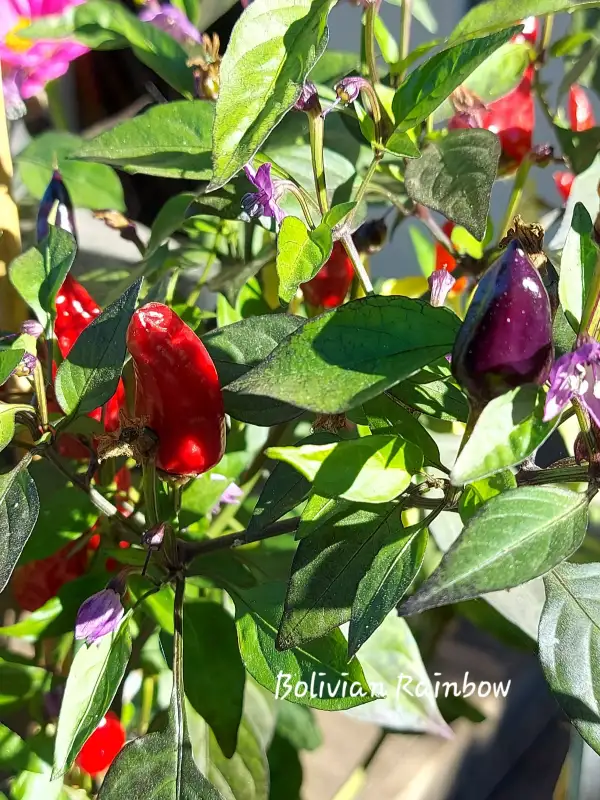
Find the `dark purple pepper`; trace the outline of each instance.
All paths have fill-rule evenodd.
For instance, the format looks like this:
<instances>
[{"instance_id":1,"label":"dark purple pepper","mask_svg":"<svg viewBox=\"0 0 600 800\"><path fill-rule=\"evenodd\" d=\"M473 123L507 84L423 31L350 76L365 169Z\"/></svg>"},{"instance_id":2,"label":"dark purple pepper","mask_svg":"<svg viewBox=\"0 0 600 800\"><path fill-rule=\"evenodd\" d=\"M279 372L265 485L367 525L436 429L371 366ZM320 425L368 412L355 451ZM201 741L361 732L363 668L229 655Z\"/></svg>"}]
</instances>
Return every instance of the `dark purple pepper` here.
<instances>
[{"instance_id":1,"label":"dark purple pepper","mask_svg":"<svg viewBox=\"0 0 600 800\"><path fill-rule=\"evenodd\" d=\"M549 296L539 275L517 240L513 240L502 255L488 270L479 283L455 342L452 357L452 369L454 376L475 403L484 403L514 388L527 383L541 384L547 379L553 359L552 324Z\"/></svg>"},{"instance_id":2,"label":"dark purple pepper","mask_svg":"<svg viewBox=\"0 0 600 800\"><path fill-rule=\"evenodd\" d=\"M68 191L64 184L59 170L55 168L50 182L45 191L39 207L36 229L37 241L40 242L48 235L49 219L55 207L56 210L54 225L65 230L76 238L75 222L72 202Z\"/></svg>"}]
</instances>

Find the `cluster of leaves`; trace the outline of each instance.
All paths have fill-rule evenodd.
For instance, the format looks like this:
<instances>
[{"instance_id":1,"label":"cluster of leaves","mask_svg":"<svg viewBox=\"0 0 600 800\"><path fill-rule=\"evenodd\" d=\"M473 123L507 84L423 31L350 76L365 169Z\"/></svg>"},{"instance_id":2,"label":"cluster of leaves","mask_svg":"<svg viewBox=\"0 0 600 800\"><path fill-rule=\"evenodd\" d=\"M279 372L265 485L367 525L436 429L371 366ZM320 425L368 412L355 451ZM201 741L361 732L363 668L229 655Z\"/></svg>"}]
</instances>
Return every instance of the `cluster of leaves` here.
<instances>
[{"instance_id":1,"label":"cluster of leaves","mask_svg":"<svg viewBox=\"0 0 600 800\"><path fill-rule=\"evenodd\" d=\"M305 115L292 110L306 79L314 81L323 102L335 99L331 87L341 76L371 68L354 55L328 51L328 19L336 0L256 0L242 13L222 60L218 102L196 101L187 51L163 30L149 29L111 0L91 0L58 17L39 21L25 34L35 38L73 37L92 47L128 47L184 98L151 109L89 140L54 132L36 139L18 158L21 177L35 198L41 196L56 155L76 205L124 210L115 170L199 181L199 190L173 196L159 213L131 275L94 274L88 285L103 289L104 311L87 327L52 376L56 295L77 257L77 241L58 227L12 263L9 278L44 328L49 370L35 372L36 405L8 402L0 405L0 447L19 462L0 476L0 586L6 587L14 570L50 556L70 541L85 548L93 529L103 541L85 573L0 635L40 643L48 657L40 662L1 651L1 704L8 712L26 703L39 733L25 741L6 726L0 738L0 765L14 775L10 796L85 797L96 790L74 764L80 749L111 707L118 708L133 739L116 759L98 791L101 798L297 798L302 778L299 752L317 747L320 735L310 709L340 710L397 730L445 734L452 712L438 706L431 689L421 697L394 693L399 673L430 687L419 646L439 623L436 608L452 605L501 634L497 611L537 643L549 685L584 738L600 753L599 673L593 658L600 634L598 562L587 522L594 478L573 461L544 471L521 468L572 414L544 422L545 387L526 385L492 400L483 411L455 461L453 431L464 430L470 408L447 363L468 300L465 295L448 308L433 306L398 280L390 292L364 292L356 281L349 301L316 316L302 302L300 285L320 272L337 240L363 220L367 200L398 209L397 224L410 224L420 261L430 272L434 245L411 219L431 208L456 224L451 245L473 280L493 260L501 234L489 220L490 195L498 175L500 140L488 130L432 128L453 115L452 92L464 85L488 103L512 90L535 53L529 45L513 42L521 16L577 11L575 30L552 46L568 67L564 87L593 67L598 46L576 30L584 13L573 0L487 1L466 15L447 40L434 40L402 58L374 3L367 7L365 51L373 53L375 34L386 72L374 85L385 122L378 126L361 103L327 115L321 148L326 184L313 179L316 142ZM176 530L184 556L175 575L163 553L153 557L147 577L141 574L147 553L138 542L150 516L136 466L125 515L115 499L112 477L124 459L103 466L91 487L83 465L59 457L62 437L77 435L91 447L99 427L88 415L112 398L121 378L133 390L125 343L127 326L140 299L167 302L197 331L216 365L231 423L223 462L179 490L157 480L158 508ZM576 179L551 250L562 250L555 329L557 354L572 348L588 300L597 289L593 219L597 211L598 128L574 137L556 116L552 121ZM105 556L127 565L128 610L117 630L96 644L73 644L72 630L79 605L109 579ZM240 200L250 188L241 168L270 162L273 175L296 188L280 202L288 215L278 232L267 217L243 221ZM26 353L41 355L40 345L23 334L0 349L0 382L5 382ZM53 742L41 698L56 689L65 691ZM242 484L242 502L213 513L224 488L221 477ZM200 310L195 303L205 284L219 293L215 313ZM44 425L45 377L59 405L51 425ZM210 19L211 3L185 3L195 22ZM424 625L411 628L405 618L418 614Z\"/></svg>"}]
</instances>

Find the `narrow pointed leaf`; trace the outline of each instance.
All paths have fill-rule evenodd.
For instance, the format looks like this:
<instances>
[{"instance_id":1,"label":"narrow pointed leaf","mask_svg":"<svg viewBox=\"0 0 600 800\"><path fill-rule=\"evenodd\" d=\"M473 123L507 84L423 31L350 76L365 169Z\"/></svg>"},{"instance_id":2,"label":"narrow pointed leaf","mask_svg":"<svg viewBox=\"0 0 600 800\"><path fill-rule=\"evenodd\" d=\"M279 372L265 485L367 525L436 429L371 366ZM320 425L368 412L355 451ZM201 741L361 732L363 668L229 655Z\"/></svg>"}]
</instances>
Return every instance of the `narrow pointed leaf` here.
<instances>
[{"instance_id":1,"label":"narrow pointed leaf","mask_svg":"<svg viewBox=\"0 0 600 800\"><path fill-rule=\"evenodd\" d=\"M476 597L484 593L512 588L542 575L570 556L582 543L586 533L589 501L585 493L580 494L560 486L525 486L502 493L488 500L470 520L459 537L444 556L439 566L426 582L400 608L401 615L410 615L432 608Z\"/></svg>"},{"instance_id":2,"label":"narrow pointed leaf","mask_svg":"<svg viewBox=\"0 0 600 800\"><path fill-rule=\"evenodd\" d=\"M0 592L4 590L8 582L38 518L39 510L39 499L35 484L26 469L29 459L25 459L11 471L0 475Z\"/></svg>"}]
</instances>

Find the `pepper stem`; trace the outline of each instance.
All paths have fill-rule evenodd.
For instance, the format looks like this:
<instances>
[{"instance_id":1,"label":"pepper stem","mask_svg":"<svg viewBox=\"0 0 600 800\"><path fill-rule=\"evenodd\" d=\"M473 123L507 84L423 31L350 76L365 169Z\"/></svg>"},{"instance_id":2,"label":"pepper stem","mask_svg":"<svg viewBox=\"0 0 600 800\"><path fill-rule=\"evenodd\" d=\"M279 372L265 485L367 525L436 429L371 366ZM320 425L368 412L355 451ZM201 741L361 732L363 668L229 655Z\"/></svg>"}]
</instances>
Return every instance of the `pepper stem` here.
<instances>
[{"instance_id":1,"label":"pepper stem","mask_svg":"<svg viewBox=\"0 0 600 800\"><path fill-rule=\"evenodd\" d=\"M360 283L365 295L369 295L374 293L373 286L356 247L350 234L345 234L340 240L344 247L348 256L352 262L356 276Z\"/></svg>"},{"instance_id":2,"label":"pepper stem","mask_svg":"<svg viewBox=\"0 0 600 800\"><path fill-rule=\"evenodd\" d=\"M375 20L377 16L379 3L373 0L367 7L365 21L365 52L368 72L370 80L374 87L377 83L379 78L376 58L375 45Z\"/></svg>"},{"instance_id":3,"label":"pepper stem","mask_svg":"<svg viewBox=\"0 0 600 800\"><path fill-rule=\"evenodd\" d=\"M320 210L323 215L329 210L329 204L327 195L326 178L324 164L324 119L320 113L308 112L310 145L311 149L313 171L316 191Z\"/></svg>"},{"instance_id":4,"label":"pepper stem","mask_svg":"<svg viewBox=\"0 0 600 800\"><path fill-rule=\"evenodd\" d=\"M405 61L410 51L410 39L412 15L412 6L413 0L403 0L401 8L400 46L400 52L399 59L401 63ZM397 85L401 84L405 76L405 69L397 76Z\"/></svg>"},{"instance_id":5,"label":"pepper stem","mask_svg":"<svg viewBox=\"0 0 600 800\"><path fill-rule=\"evenodd\" d=\"M500 229L500 240L505 237L511 225L521 201L526 183L532 165L532 161L527 155L521 163L518 168L509 202L502 225Z\"/></svg>"}]
</instances>

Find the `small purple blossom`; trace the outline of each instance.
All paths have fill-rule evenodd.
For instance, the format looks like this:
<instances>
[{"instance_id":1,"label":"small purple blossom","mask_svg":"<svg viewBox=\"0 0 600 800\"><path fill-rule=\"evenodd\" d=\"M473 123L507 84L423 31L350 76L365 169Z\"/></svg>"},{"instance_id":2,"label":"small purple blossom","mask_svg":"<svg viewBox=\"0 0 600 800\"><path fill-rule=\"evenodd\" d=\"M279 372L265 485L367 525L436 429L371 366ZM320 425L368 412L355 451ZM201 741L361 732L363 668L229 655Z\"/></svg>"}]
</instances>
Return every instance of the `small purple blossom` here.
<instances>
[{"instance_id":1,"label":"small purple blossom","mask_svg":"<svg viewBox=\"0 0 600 800\"><path fill-rule=\"evenodd\" d=\"M447 296L449 292L453 287L456 282L456 280L447 269L440 269L432 273L427 280L431 291L430 304L435 307L440 307L444 305Z\"/></svg>"},{"instance_id":2,"label":"small purple blossom","mask_svg":"<svg viewBox=\"0 0 600 800\"><path fill-rule=\"evenodd\" d=\"M42 325L36 320L27 320L22 323L21 328L21 333L32 336L37 339L42 335L44 329Z\"/></svg>"},{"instance_id":3,"label":"small purple blossom","mask_svg":"<svg viewBox=\"0 0 600 800\"><path fill-rule=\"evenodd\" d=\"M600 343L588 337L580 337L579 345L574 352L565 354L558 359L552 367L550 374L550 387L546 399L544 414L544 422L552 419L560 413L573 398L578 398L582 405L586 408L596 425L600 426Z\"/></svg>"},{"instance_id":4,"label":"small purple blossom","mask_svg":"<svg viewBox=\"0 0 600 800\"><path fill-rule=\"evenodd\" d=\"M149 550L158 550L161 548L165 534L166 528L166 523L159 523L143 533L142 536L142 545L148 547Z\"/></svg>"},{"instance_id":5,"label":"small purple blossom","mask_svg":"<svg viewBox=\"0 0 600 800\"><path fill-rule=\"evenodd\" d=\"M84 640L89 644L117 630L124 613L120 594L112 588L106 588L87 599L81 606L78 612L75 627L75 639Z\"/></svg>"},{"instance_id":6,"label":"small purple blossom","mask_svg":"<svg viewBox=\"0 0 600 800\"><path fill-rule=\"evenodd\" d=\"M149 23L166 32L174 39L183 45L201 43L201 34L182 11L170 4L161 5L157 0L151 0L139 14L140 21Z\"/></svg>"},{"instance_id":7,"label":"small purple blossom","mask_svg":"<svg viewBox=\"0 0 600 800\"><path fill-rule=\"evenodd\" d=\"M304 112L317 111L320 113L320 105L318 93L315 85L310 82L306 82L303 86L299 97L294 106L295 110Z\"/></svg>"},{"instance_id":8,"label":"small purple blossom","mask_svg":"<svg viewBox=\"0 0 600 800\"><path fill-rule=\"evenodd\" d=\"M344 105L348 105L358 99L361 90L369 90L372 86L366 79L356 76L350 76L339 81L334 88L338 98Z\"/></svg>"},{"instance_id":9,"label":"small purple blossom","mask_svg":"<svg viewBox=\"0 0 600 800\"><path fill-rule=\"evenodd\" d=\"M279 226L286 215L284 211L279 207L278 203L281 193L276 181L271 178L271 163L266 163L261 165L256 172L249 163L243 168L248 179L259 191L252 193L247 193L242 199L241 204L244 212L249 218L264 216L273 217Z\"/></svg>"},{"instance_id":10,"label":"small purple blossom","mask_svg":"<svg viewBox=\"0 0 600 800\"><path fill-rule=\"evenodd\" d=\"M31 353L25 352L19 364L15 369L12 374L22 377L27 377L33 374L37 365L38 361L37 357Z\"/></svg>"},{"instance_id":11,"label":"small purple blossom","mask_svg":"<svg viewBox=\"0 0 600 800\"><path fill-rule=\"evenodd\" d=\"M241 499L244 493L242 489L234 482L229 482L227 486L222 493L219 499L211 511L212 516L216 515L220 510L222 505L239 505ZM216 473L211 473L211 480L216 481L227 481L228 479L223 475Z\"/></svg>"}]
</instances>

